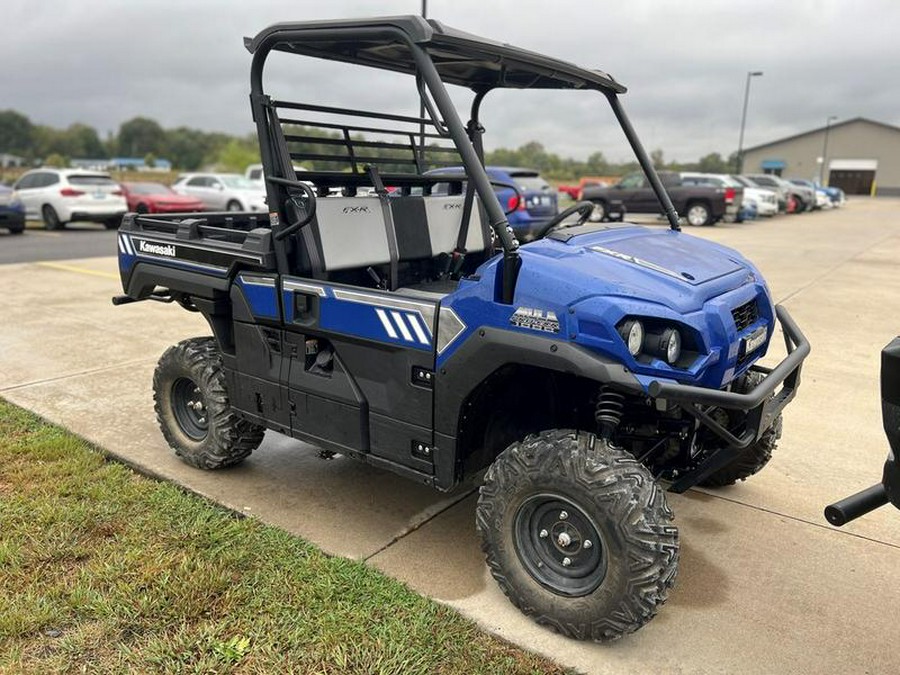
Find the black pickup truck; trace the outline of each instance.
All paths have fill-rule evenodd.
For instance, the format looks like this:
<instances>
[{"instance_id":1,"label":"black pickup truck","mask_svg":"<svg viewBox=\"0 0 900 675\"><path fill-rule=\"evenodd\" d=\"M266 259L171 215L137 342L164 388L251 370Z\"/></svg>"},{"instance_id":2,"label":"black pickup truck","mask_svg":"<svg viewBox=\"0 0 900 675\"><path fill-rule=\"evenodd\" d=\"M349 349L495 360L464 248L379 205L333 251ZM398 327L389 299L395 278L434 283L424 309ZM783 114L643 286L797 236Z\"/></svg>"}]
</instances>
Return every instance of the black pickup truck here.
<instances>
[{"instance_id":1,"label":"black pickup truck","mask_svg":"<svg viewBox=\"0 0 900 675\"><path fill-rule=\"evenodd\" d=\"M676 210L685 217L689 224L697 226L713 225L726 216L735 216L739 213L743 196L743 188L724 188L683 184L680 175L674 172L659 172L659 176L669 195ZM641 213L660 214L664 212L652 188L643 174L635 173L626 176L617 184L607 187L595 185L584 187L582 200L591 201L595 206L590 219L595 222L608 219L611 208L620 204L628 213Z\"/></svg>"}]
</instances>

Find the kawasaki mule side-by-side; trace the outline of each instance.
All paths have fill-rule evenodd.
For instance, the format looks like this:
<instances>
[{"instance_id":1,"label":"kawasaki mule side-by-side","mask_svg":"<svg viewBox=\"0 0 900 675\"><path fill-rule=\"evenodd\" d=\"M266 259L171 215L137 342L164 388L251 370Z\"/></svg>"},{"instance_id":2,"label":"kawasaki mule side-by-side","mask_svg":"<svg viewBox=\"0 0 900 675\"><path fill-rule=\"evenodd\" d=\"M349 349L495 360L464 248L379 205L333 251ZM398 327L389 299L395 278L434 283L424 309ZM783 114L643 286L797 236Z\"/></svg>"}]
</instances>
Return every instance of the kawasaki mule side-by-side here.
<instances>
[{"instance_id":1,"label":"kawasaki mule side-by-side","mask_svg":"<svg viewBox=\"0 0 900 675\"><path fill-rule=\"evenodd\" d=\"M157 415L165 437L184 462L214 470L241 462L259 445L267 428L311 443L329 453L358 459L445 491L485 468L475 522L491 572L512 602L536 620L572 637L607 641L639 628L656 614L675 580L680 542L661 482L677 493L696 485L723 486L754 474L768 461L781 431L781 410L793 399L809 345L784 308L776 306L757 268L735 251L679 232L678 218L619 101L626 89L610 76L414 17L274 24L245 43L252 55L250 101L259 139L269 212L127 216L120 230L119 259L124 292L116 303L150 299L176 303L207 318L214 337L188 339L162 354L153 382ZM495 190L521 189L490 178L484 168L480 109L494 89L594 91L607 99L669 220L669 229L589 222L593 204L584 201L552 218L521 247L509 226ZM275 98L263 89L263 66L274 51L408 74L425 115L374 112ZM780 322L788 354L775 368L758 367ZM446 86L473 95L468 122L462 122ZM297 176L295 162L310 169Z\"/></svg>"}]
</instances>

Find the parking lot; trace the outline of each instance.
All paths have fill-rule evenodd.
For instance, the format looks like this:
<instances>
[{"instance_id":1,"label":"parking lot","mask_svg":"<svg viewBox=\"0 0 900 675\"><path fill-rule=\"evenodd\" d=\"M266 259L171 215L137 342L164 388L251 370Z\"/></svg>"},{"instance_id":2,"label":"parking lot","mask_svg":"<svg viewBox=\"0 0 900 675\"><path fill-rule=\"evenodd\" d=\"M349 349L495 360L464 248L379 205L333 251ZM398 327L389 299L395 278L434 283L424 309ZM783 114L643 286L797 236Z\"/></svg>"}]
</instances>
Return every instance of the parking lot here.
<instances>
[{"instance_id":1,"label":"parking lot","mask_svg":"<svg viewBox=\"0 0 900 675\"><path fill-rule=\"evenodd\" d=\"M69 428L143 471L174 481L234 509L283 527L334 554L363 559L421 592L448 603L506 639L582 671L602 673L649 672L899 672L900 654L891 646L900 599L900 513L885 508L838 531L826 525L821 512L825 504L877 481L887 447L881 427L878 375L880 348L898 333L900 310L900 200L856 199L840 210L687 230L737 249L760 266L777 301L785 304L813 344L797 399L785 412L785 434L773 460L763 473L733 488L668 496L681 532L682 560L676 589L658 617L639 633L607 646L580 643L555 636L533 624L507 602L484 566L474 528L475 486L444 495L348 459L320 460L308 446L270 433L259 450L238 469L206 474L183 465L166 446L154 420L150 384L157 358L170 343L209 331L200 317L152 302L113 308L108 299L119 291L112 232L102 258L74 255L92 233L30 231L17 239L34 247L24 263L0 266L4 328L0 335L0 395ZM63 266L40 247L73 253ZM767 360L782 356L777 346Z\"/></svg>"}]
</instances>

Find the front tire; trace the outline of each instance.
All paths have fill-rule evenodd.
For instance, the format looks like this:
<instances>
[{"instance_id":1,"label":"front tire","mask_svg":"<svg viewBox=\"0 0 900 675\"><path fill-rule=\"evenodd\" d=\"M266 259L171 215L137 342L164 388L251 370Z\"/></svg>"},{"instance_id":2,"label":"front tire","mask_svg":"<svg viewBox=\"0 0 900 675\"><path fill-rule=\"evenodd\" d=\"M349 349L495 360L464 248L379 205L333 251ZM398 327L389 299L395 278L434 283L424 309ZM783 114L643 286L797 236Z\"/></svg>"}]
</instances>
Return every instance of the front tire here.
<instances>
[{"instance_id":1,"label":"front tire","mask_svg":"<svg viewBox=\"0 0 900 675\"><path fill-rule=\"evenodd\" d=\"M734 460L729 464L708 476L698 484L704 487L716 488L729 486L746 479L762 470L771 459L778 442L782 434L783 422L780 413L770 426L755 443L742 450ZM752 371L747 373L735 388L737 393L747 393L757 386L764 376L760 373Z\"/></svg>"},{"instance_id":2,"label":"front tire","mask_svg":"<svg viewBox=\"0 0 900 675\"><path fill-rule=\"evenodd\" d=\"M572 638L609 642L640 628L657 614L675 580L678 562L678 532L664 494L648 470L629 454L588 433L569 430L549 430L512 444L498 457L487 472L477 505L476 522L490 571L511 602L537 622Z\"/></svg>"},{"instance_id":3,"label":"front tire","mask_svg":"<svg viewBox=\"0 0 900 675\"><path fill-rule=\"evenodd\" d=\"M242 210L241 204L236 200L232 200L227 203L226 210L230 212L238 212Z\"/></svg>"},{"instance_id":4,"label":"front tire","mask_svg":"<svg viewBox=\"0 0 900 675\"><path fill-rule=\"evenodd\" d=\"M214 338L192 338L181 342L167 350L159 360L153 379L154 400L158 423L166 440L180 458L188 464L200 469L213 470L235 465L242 461L258 447L263 438L264 428L239 417L230 406L220 354Z\"/></svg>"},{"instance_id":5,"label":"front tire","mask_svg":"<svg viewBox=\"0 0 900 675\"><path fill-rule=\"evenodd\" d=\"M47 204L42 207L42 215L46 230L59 230L64 228L65 223L62 222L53 206Z\"/></svg>"}]
</instances>

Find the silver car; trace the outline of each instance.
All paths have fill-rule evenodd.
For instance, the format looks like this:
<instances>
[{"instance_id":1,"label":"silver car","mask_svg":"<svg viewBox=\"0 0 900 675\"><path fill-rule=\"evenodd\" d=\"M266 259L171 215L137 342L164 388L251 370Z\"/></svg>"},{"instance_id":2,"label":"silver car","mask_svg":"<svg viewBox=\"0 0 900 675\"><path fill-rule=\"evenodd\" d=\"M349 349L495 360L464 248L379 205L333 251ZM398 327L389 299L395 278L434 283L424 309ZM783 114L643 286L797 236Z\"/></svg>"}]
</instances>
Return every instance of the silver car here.
<instances>
[{"instance_id":1,"label":"silver car","mask_svg":"<svg viewBox=\"0 0 900 675\"><path fill-rule=\"evenodd\" d=\"M177 193L194 197L203 202L205 208L212 211L241 211L246 212L267 211L265 190L259 182L252 181L238 174L222 173L193 173L181 175L172 187Z\"/></svg>"}]
</instances>

